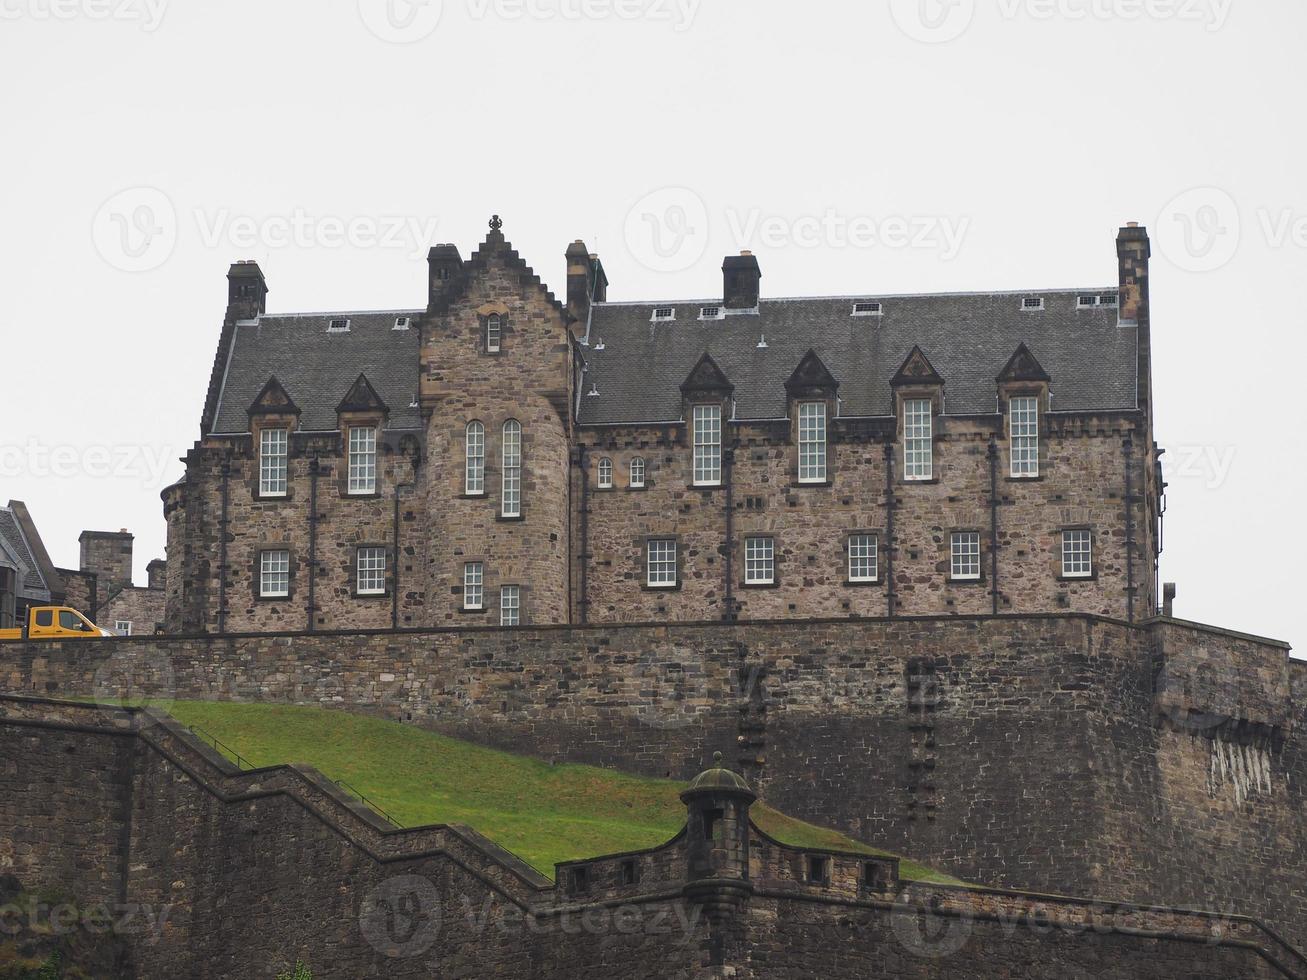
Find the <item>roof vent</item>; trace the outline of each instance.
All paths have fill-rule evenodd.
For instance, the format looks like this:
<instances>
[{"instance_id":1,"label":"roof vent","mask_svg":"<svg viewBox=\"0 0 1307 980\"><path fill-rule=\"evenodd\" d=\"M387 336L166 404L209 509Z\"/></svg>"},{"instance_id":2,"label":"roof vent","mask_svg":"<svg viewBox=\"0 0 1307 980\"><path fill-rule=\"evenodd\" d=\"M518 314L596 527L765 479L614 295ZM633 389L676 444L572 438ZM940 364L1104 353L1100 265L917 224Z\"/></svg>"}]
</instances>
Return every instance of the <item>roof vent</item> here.
<instances>
[{"instance_id":1,"label":"roof vent","mask_svg":"<svg viewBox=\"0 0 1307 980\"><path fill-rule=\"evenodd\" d=\"M878 316L882 315L882 304L877 301L860 301L853 304L852 316Z\"/></svg>"},{"instance_id":2,"label":"roof vent","mask_svg":"<svg viewBox=\"0 0 1307 980\"><path fill-rule=\"evenodd\" d=\"M407 330L410 326L410 318L406 316L398 316L394 323L393 329L398 330Z\"/></svg>"},{"instance_id":3,"label":"roof vent","mask_svg":"<svg viewBox=\"0 0 1307 980\"><path fill-rule=\"evenodd\" d=\"M724 314L722 306L705 306L700 309L699 320L715 320L724 319Z\"/></svg>"},{"instance_id":4,"label":"roof vent","mask_svg":"<svg viewBox=\"0 0 1307 980\"><path fill-rule=\"evenodd\" d=\"M675 320L675 307L658 307L653 310L652 318L652 322L667 321Z\"/></svg>"},{"instance_id":5,"label":"roof vent","mask_svg":"<svg viewBox=\"0 0 1307 980\"><path fill-rule=\"evenodd\" d=\"M596 338L596 342L592 350L599 351L605 350L605 345L602 338Z\"/></svg>"},{"instance_id":6,"label":"roof vent","mask_svg":"<svg viewBox=\"0 0 1307 980\"><path fill-rule=\"evenodd\" d=\"M1043 311L1045 306L1043 297L1023 297L1020 310L1028 312Z\"/></svg>"},{"instance_id":7,"label":"roof vent","mask_svg":"<svg viewBox=\"0 0 1307 980\"><path fill-rule=\"evenodd\" d=\"M597 389L597 385L592 381L591 390L587 393L587 397L599 397L599 393Z\"/></svg>"},{"instance_id":8,"label":"roof vent","mask_svg":"<svg viewBox=\"0 0 1307 980\"><path fill-rule=\"evenodd\" d=\"M350 319L346 318L334 318L329 321L328 328L328 332L348 332L350 328Z\"/></svg>"},{"instance_id":9,"label":"roof vent","mask_svg":"<svg viewBox=\"0 0 1307 980\"><path fill-rule=\"evenodd\" d=\"M1096 295L1079 295L1077 302L1077 309L1086 309L1095 307L1099 305L1100 298Z\"/></svg>"},{"instance_id":10,"label":"roof vent","mask_svg":"<svg viewBox=\"0 0 1307 980\"><path fill-rule=\"evenodd\" d=\"M769 347L767 343L764 335L760 335L760 339L756 346L757 349L765 349Z\"/></svg>"}]
</instances>

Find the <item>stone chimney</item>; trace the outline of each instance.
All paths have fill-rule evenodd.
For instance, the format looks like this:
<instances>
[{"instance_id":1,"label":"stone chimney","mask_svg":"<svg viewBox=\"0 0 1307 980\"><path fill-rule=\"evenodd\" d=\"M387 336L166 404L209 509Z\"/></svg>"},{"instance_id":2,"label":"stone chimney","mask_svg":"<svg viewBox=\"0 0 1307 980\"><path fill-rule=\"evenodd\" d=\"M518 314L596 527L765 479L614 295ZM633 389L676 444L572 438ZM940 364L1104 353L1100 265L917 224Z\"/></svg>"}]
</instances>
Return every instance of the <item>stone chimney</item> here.
<instances>
[{"instance_id":1,"label":"stone chimney","mask_svg":"<svg viewBox=\"0 0 1307 980\"><path fill-rule=\"evenodd\" d=\"M723 295L725 308L729 310L751 310L757 308L759 302L761 273L757 258L747 249L738 256L725 257L722 269L724 286Z\"/></svg>"},{"instance_id":2,"label":"stone chimney","mask_svg":"<svg viewBox=\"0 0 1307 980\"><path fill-rule=\"evenodd\" d=\"M166 588L167 566L165 560L157 558L150 561L147 566L148 588L153 589L162 590Z\"/></svg>"},{"instance_id":3,"label":"stone chimney","mask_svg":"<svg viewBox=\"0 0 1307 980\"><path fill-rule=\"evenodd\" d=\"M229 282L227 316L228 321L255 319L266 312L266 298L268 290L264 276L257 262L253 260L245 260L236 262L230 267L227 278Z\"/></svg>"},{"instance_id":4,"label":"stone chimney","mask_svg":"<svg viewBox=\"0 0 1307 980\"><path fill-rule=\"evenodd\" d=\"M584 242L577 239L565 251L567 274L567 306L569 313L579 324L582 333L589 316L590 307L593 302L605 302L608 281L598 255L589 252Z\"/></svg>"},{"instance_id":5,"label":"stone chimney","mask_svg":"<svg viewBox=\"0 0 1307 980\"><path fill-rule=\"evenodd\" d=\"M1142 315L1147 316L1149 264L1151 249L1147 231L1136 222L1131 222L1119 230L1117 241L1119 280L1119 316L1122 321L1138 323Z\"/></svg>"},{"instance_id":6,"label":"stone chimney","mask_svg":"<svg viewBox=\"0 0 1307 980\"><path fill-rule=\"evenodd\" d=\"M462 278L463 264L459 250L455 244L442 244L431 247L428 254L429 280L429 294L428 309L434 308L440 299L450 292Z\"/></svg>"},{"instance_id":7,"label":"stone chimney","mask_svg":"<svg viewBox=\"0 0 1307 980\"><path fill-rule=\"evenodd\" d=\"M104 598L119 590L132 584L133 550L134 535L123 529L117 532L83 530L79 538L80 550L80 571L97 574L99 594Z\"/></svg>"}]
</instances>

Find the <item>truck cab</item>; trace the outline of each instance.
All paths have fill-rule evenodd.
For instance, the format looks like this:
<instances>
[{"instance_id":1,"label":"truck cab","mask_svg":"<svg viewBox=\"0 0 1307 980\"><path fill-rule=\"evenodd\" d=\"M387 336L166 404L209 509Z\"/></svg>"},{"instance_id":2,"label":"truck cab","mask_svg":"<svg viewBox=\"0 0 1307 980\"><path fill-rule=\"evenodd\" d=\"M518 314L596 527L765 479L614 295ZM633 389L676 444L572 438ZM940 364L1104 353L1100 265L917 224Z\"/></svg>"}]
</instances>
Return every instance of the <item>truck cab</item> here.
<instances>
[{"instance_id":1,"label":"truck cab","mask_svg":"<svg viewBox=\"0 0 1307 980\"><path fill-rule=\"evenodd\" d=\"M19 629L0 630L0 640L43 639L86 639L113 636L111 632L98 627L74 608L57 606L42 606L29 609L26 627Z\"/></svg>"}]
</instances>

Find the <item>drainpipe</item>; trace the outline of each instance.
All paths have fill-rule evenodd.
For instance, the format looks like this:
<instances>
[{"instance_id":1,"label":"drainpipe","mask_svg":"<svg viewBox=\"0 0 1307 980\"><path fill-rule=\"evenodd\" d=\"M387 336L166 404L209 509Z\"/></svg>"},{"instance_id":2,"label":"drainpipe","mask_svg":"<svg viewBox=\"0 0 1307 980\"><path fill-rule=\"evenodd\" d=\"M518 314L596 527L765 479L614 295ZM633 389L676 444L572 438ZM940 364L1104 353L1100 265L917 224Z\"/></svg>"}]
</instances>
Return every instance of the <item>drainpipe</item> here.
<instances>
[{"instance_id":1,"label":"drainpipe","mask_svg":"<svg viewBox=\"0 0 1307 980\"><path fill-rule=\"evenodd\" d=\"M320 465L318 457L314 455L309 462L310 485L308 526L309 538L308 556L307 623L307 632L315 632L316 554L317 522L317 496Z\"/></svg>"},{"instance_id":2,"label":"drainpipe","mask_svg":"<svg viewBox=\"0 0 1307 980\"><path fill-rule=\"evenodd\" d=\"M1133 483L1133 439L1127 435L1124 444L1125 470L1125 534L1127 585L1127 620L1134 623L1135 617L1134 550Z\"/></svg>"},{"instance_id":3,"label":"drainpipe","mask_svg":"<svg viewBox=\"0 0 1307 980\"><path fill-rule=\"evenodd\" d=\"M733 589L733 566L734 530L733 515L734 511L733 494L733 466L737 441L723 453L723 465L725 522L724 561L725 576L724 589L724 602L722 616L723 622L733 622L737 619Z\"/></svg>"},{"instance_id":4,"label":"drainpipe","mask_svg":"<svg viewBox=\"0 0 1307 980\"><path fill-rule=\"evenodd\" d=\"M998 495L998 464L999 456L995 439L991 437L987 452L990 474L990 481L991 579L992 615L998 616L1000 603L999 592L998 559L999 546L998 537L999 522L998 517L999 500Z\"/></svg>"},{"instance_id":5,"label":"drainpipe","mask_svg":"<svg viewBox=\"0 0 1307 980\"><path fill-rule=\"evenodd\" d=\"M886 546L885 551L887 610L888 617L892 619L896 613L896 601L894 571L895 533L894 523L895 507L894 463L895 450L893 442L885 443L884 450L886 481L885 491L886 497Z\"/></svg>"},{"instance_id":6,"label":"drainpipe","mask_svg":"<svg viewBox=\"0 0 1307 980\"><path fill-rule=\"evenodd\" d=\"M227 549L227 537L229 502L229 486L231 470L230 452L228 452L223 461L221 468L221 506L220 512L218 606L217 613L217 632L221 634L225 633L226 608Z\"/></svg>"},{"instance_id":7,"label":"drainpipe","mask_svg":"<svg viewBox=\"0 0 1307 980\"><path fill-rule=\"evenodd\" d=\"M578 464L580 475L581 496L580 501L580 578L579 585L580 595L578 606L580 625L588 624L588 609L589 605L588 588L588 563L589 559L588 544L589 488L586 447L581 444L578 448Z\"/></svg>"},{"instance_id":8,"label":"drainpipe","mask_svg":"<svg viewBox=\"0 0 1307 980\"><path fill-rule=\"evenodd\" d=\"M392 630L399 630L399 606L401 562L400 545L400 492L403 486L416 490L419 468L421 464L420 456L415 453L412 462L411 480L409 484L402 485L397 482L394 489L392 528L393 545L392 549L393 559L392 584Z\"/></svg>"}]
</instances>

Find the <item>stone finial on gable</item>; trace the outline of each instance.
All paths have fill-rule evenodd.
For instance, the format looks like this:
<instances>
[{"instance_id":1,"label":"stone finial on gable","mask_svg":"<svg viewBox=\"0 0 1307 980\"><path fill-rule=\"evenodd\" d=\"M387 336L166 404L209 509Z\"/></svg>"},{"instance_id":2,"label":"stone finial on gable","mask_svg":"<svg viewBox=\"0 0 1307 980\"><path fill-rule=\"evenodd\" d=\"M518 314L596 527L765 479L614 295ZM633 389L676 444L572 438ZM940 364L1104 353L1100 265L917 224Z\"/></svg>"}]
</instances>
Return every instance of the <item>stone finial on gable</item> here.
<instances>
[{"instance_id":1,"label":"stone finial on gable","mask_svg":"<svg viewBox=\"0 0 1307 980\"><path fill-rule=\"evenodd\" d=\"M680 387L683 394L702 393L721 393L729 396L734 390L734 386L711 356L705 351Z\"/></svg>"},{"instance_id":2,"label":"stone finial on gable","mask_svg":"<svg viewBox=\"0 0 1307 980\"><path fill-rule=\"evenodd\" d=\"M919 346L915 345L891 381L891 385L895 387L907 385L943 385L944 381L932 365Z\"/></svg>"},{"instance_id":3,"label":"stone finial on gable","mask_svg":"<svg viewBox=\"0 0 1307 980\"><path fill-rule=\"evenodd\" d=\"M352 385L345 397L337 408L338 415L348 412L371 412L385 414L389 411L388 407L369 382L365 375L361 373Z\"/></svg>"},{"instance_id":4,"label":"stone finial on gable","mask_svg":"<svg viewBox=\"0 0 1307 980\"><path fill-rule=\"evenodd\" d=\"M832 396L840 384L813 349L809 349L785 384L785 388L790 397L813 396Z\"/></svg>"},{"instance_id":5,"label":"stone finial on gable","mask_svg":"<svg viewBox=\"0 0 1307 980\"><path fill-rule=\"evenodd\" d=\"M279 381L274 375L269 378L247 411L249 415L300 415L301 411Z\"/></svg>"},{"instance_id":6,"label":"stone finial on gable","mask_svg":"<svg viewBox=\"0 0 1307 980\"><path fill-rule=\"evenodd\" d=\"M1038 382L1047 384L1050 380L1049 376L1037 359L1024 343L1019 344L1017 349L997 376L998 384L1017 382Z\"/></svg>"}]
</instances>

